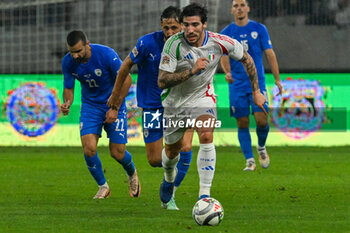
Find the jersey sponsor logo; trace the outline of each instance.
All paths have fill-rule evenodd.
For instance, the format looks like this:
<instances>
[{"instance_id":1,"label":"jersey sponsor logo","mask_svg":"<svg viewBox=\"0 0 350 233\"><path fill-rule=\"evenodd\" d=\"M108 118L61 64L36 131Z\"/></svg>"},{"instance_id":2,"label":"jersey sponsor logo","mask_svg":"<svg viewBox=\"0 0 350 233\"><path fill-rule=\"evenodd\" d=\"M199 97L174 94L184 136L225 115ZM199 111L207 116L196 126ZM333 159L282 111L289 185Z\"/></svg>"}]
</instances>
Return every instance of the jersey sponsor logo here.
<instances>
[{"instance_id":1,"label":"jersey sponsor logo","mask_svg":"<svg viewBox=\"0 0 350 233\"><path fill-rule=\"evenodd\" d=\"M252 31L254 32L251 32L251 36L254 40L255 39L258 37L258 33L256 31Z\"/></svg>"},{"instance_id":2,"label":"jersey sponsor logo","mask_svg":"<svg viewBox=\"0 0 350 233\"><path fill-rule=\"evenodd\" d=\"M233 114L237 111L236 110L234 106L231 106L231 110Z\"/></svg>"},{"instance_id":3,"label":"jersey sponsor logo","mask_svg":"<svg viewBox=\"0 0 350 233\"><path fill-rule=\"evenodd\" d=\"M164 56L162 59L161 64L164 65L171 63L170 62L170 58L168 56Z\"/></svg>"},{"instance_id":4,"label":"jersey sponsor logo","mask_svg":"<svg viewBox=\"0 0 350 233\"><path fill-rule=\"evenodd\" d=\"M134 56L135 58L138 54L138 51L136 46L135 46L132 51L132 53Z\"/></svg>"},{"instance_id":5,"label":"jersey sponsor logo","mask_svg":"<svg viewBox=\"0 0 350 233\"><path fill-rule=\"evenodd\" d=\"M96 75L96 76L101 77L102 73L102 70L100 69L95 69L94 72Z\"/></svg>"},{"instance_id":6,"label":"jersey sponsor logo","mask_svg":"<svg viewBox=\"0 0 350 233\"><path fill-rule=\"evenodd\" d=\"M241 33L240 38L246 38L247 36L247 34L242 34Z\"/></svg>"},{"instance_id":7,"label":"jersey sponsor logo","mask_svg":"<svg viewBox=\"0 0 350 233\"><path fill-rule=\"evenodd\" d=\"M152 53L148 54L151 56L153 61L156 59L154 58L158 55L153 55Z\"/></svg>"},{"instance_id":8,"label":"jersey sponsor logo","mask_svg":"<svg viewBox=\"0 0 350 233\"><path fill-rule=\"evenodd\" d=\"M211 114L215 116L213 109L208 109L206 112Z\"/></svg>"},{"instance_id":9,"label":"jersey sponsor logo","mask_svg":"<svg viewBox=\"0 0 350 233\"><path fill-rule=\"evenodd\" d=\"M194 58L192 57L191 53L188 53L185 57L184 55L184 59L190 60Z\"/></svg>"},{"instance_id":10,"label":"jersey sponsor logo","mask_svg":"<svg viewBox=\"0 0 350 233\"><path fill-rule=\"evenodd\" d=\"M78 77L79 77L77 73L72 73L73 76Z\"/></svg>"}]
</instances>

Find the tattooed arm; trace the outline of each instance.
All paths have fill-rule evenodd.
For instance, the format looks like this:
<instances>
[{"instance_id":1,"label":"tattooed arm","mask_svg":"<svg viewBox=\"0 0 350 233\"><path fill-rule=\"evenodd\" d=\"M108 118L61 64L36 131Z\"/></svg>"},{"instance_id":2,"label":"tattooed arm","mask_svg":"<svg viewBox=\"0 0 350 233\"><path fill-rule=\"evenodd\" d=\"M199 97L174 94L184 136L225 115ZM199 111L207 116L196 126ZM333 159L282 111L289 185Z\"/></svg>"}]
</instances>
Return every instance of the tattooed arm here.
<instances>
[{"instance_id":1,"label":"tattooed arm","mask_svg":"<svg viewBox=\"0 0 350 233\"><path fill-rule=\"evenodd\" d=\"M254 61L250 55L245 51L244 50L242 59L240 60L242 63L247 73L251 83L253 98L254 102L259 108L263 110L266 115L267 113L264 107L266 100L264 96L260 91L259 86L257 72Z\"/></svg>"},{"instance_id":2,"label":"tattooed arm","mask_svg":"<svg viewBox=\"0 0 350 233\"><path fill-rule=\"evenodd\" d=\"M160 70L159 71L158 81L158 85L160 89L166 89L177 85L185 81L190 78L193 74L192 73L192 69L188 69L182 72L172 73L166 71Z\"/></svg>"},{"instance_id":3,"label":"tattooed arm","mask_svg":"<svg viewBox=\"0 0 350 233\"><path fill-rule=\"evenodd\" d=\"M206 58L199 58L196 62L196 63L192 69L188 69L184 71L180 72L171 73L160 69L159 71L158 80L158 85L160 89L165 89L173 87L181 83L182 83L190 78L195 74L196 74L202 70L204 70L209 62L210 61Z\"/></svg>"},{"instance_id":4,"label":"tattooed arm","mask_svg":"<svg viewBox=\"0 0 350 233\"><path fill-rule=\"evenodd\" d=\"M247 73L251 83L253 93L254 92L258 90L259 90L259 86L257 72L254 61L250 55L245 51L244 51L242 59L240 60L243 65L245 70Z\"/></svg>"}]
</instances>

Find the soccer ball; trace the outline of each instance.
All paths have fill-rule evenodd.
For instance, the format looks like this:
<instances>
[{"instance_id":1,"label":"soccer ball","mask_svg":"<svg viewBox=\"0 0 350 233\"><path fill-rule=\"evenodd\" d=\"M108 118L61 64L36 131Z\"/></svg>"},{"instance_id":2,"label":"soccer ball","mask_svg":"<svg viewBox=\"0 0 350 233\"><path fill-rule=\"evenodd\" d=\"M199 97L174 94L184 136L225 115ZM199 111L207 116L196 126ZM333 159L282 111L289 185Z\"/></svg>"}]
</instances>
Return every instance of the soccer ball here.
<instances>
[{"instance_id":1,"label":"soccer ball","mask_svg":"<svg viewBox=\"0 0 350 233\"><path fill-rule=\"evenodd\" d=\"M212 226L217 225L221 222L224 216L224 211L222 206L219 201L213 198L209 197L207 198L203 198L196 202L194 206L192 211L192 215L194 219L198 225L208 225Z\"/></svg>"}]
</instances>

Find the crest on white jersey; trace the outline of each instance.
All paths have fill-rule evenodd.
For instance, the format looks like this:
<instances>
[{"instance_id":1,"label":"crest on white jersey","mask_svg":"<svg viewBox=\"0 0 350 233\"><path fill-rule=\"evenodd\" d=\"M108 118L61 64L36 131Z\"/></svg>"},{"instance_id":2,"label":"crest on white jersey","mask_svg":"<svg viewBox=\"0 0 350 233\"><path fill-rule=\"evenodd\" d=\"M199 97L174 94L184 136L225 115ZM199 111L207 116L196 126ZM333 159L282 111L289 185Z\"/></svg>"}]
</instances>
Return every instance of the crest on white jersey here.
<instances>
[{"instance_id":1,"label":"crest on white jersey","mask_svg":"<svg viewBox=\"0 0 350 233\"><path fill-rule=\"evenodd\" d=\"M100 77L102 74L102 70L100 69L95 69L94 72L96 75L96 76Z\"/></svg>"},{"instance_id":2,"label":"crest on white jersey","mask_svg":"<svg viewBox=\"0 0 350 233\"><path fill-rule=\"evenodd\" d=\"M212 62L215 58L215 50L214 49L210 49L208 52L210 62L211 60Z\"/></svg>"},{"instance_id":3,"label":"crest on white jersey","mask_svg":"<svg viewBox=\"0 0 350 233\"><path fill-rule=\"evenodd\" d=\"M254 32L251 32L251 35L253 39L256 39L258 37L258 33L256 31L252 31Z\"/></svg>"}]
</instances>

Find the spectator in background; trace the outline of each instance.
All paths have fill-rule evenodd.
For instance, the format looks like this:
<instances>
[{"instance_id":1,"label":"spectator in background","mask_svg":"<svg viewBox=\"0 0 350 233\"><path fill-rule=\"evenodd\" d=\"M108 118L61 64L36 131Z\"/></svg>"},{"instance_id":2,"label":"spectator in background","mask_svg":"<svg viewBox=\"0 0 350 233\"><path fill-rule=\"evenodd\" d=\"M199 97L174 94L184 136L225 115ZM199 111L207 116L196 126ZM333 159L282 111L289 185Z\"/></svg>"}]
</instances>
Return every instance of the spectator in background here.
<instances>
[{"instance_id":1,"label":"spectator in background","mask_svg":"<svg viewBox=\"0 0 350 233\"><path fill-rule=\"evenodd\" d=\"M342 27L346 27L350 25L350 0L330 0L328 3L328 8L330 13L330 17L333 19L337 26Z\"/></svg>"}]
</instances>

